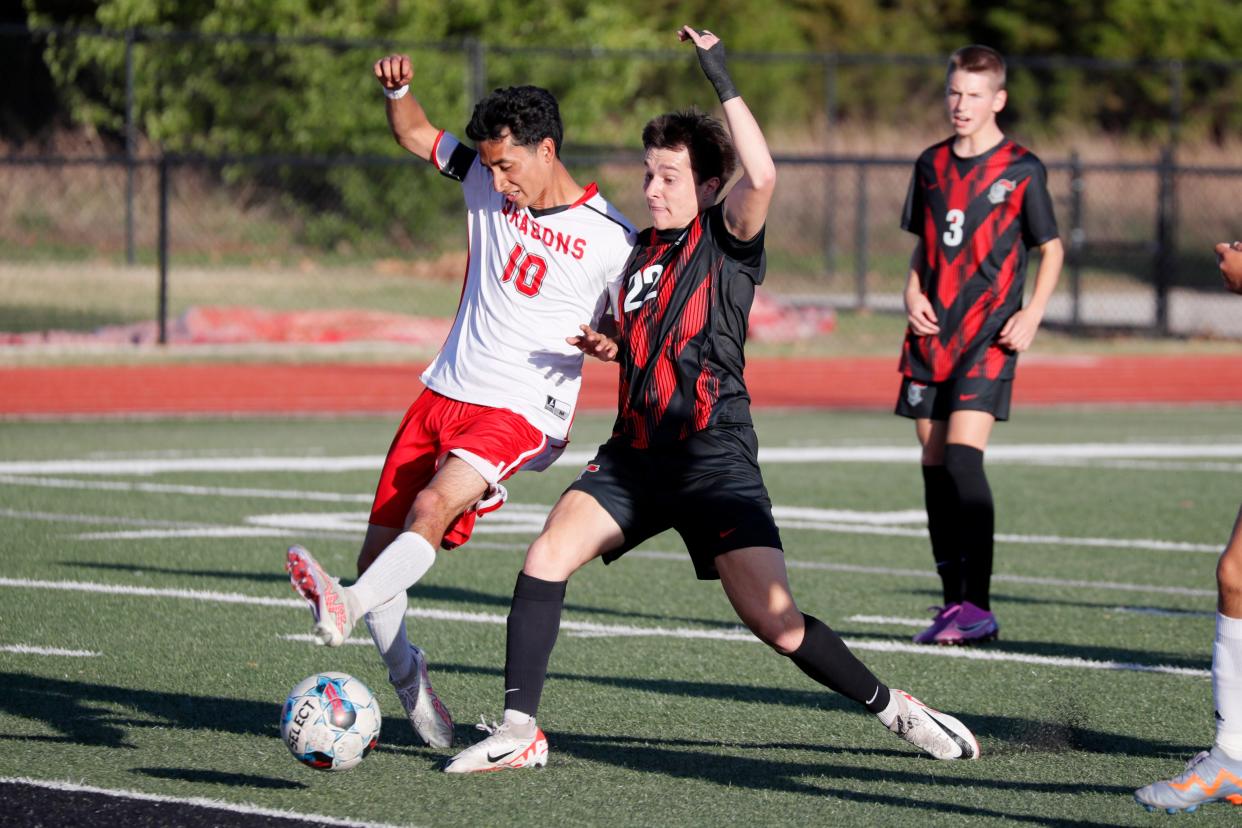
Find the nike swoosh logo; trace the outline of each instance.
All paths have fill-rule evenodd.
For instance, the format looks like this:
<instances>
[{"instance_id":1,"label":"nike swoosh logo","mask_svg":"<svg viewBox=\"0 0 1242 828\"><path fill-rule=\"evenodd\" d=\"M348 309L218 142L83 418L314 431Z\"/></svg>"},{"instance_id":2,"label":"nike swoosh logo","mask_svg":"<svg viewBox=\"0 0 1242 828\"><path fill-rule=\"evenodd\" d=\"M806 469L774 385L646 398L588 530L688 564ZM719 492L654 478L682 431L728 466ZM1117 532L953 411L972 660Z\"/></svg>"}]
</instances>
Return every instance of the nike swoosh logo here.
<instances>
[{"instance_id":1,"label":"nike swoosh logo","mask_svg":"<svg viewBox=\"0 0 1242 828\"><path fill-rule=\"evenodd\" d=\"M496 762L509 756L514 753L516 749L511 749L510 751L497 755L487 754L487 760L490 762Z\"/></svg>"},{"instance_id":2,"label":"nike swoosh logo","mask_svg":"<svg viewBox=\"0 0 1242 828\"><path fill-rule=\"evenodd\" d=\"M966 633L972 633L985 628L990 623L987 619L968 625L962 625L960 624L956 625L959 631Z\"/></svg>"},{"instance_id":3,"label":"nike swoosh logo","mask_svg":"<svg viewBox=\"0 0 1242 828\"><path fill-rule=\"evenodd\" d=\"M737 526L732 528L719 532L719 537L724 538L736 531Z\"/></svg>"},{"instance_id":4,"label":"nike swoosh logo","mask_svg":"<svg viewBox=\"0 0 1242 828\"><path fill-rule=\"evenodd\" d=\"M963 401L967 401L975 399L978 397L978 394L963 394L958 398Z\"/></svg>"}]
</instances>

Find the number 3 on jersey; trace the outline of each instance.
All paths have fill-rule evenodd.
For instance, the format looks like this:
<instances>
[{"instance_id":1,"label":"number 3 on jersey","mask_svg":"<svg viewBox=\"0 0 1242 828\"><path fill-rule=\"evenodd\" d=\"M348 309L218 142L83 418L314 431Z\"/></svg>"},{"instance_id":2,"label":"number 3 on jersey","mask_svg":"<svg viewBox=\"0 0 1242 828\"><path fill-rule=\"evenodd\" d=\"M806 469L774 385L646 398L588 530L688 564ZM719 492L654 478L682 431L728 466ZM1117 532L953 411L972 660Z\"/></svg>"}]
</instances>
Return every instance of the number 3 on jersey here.
<instances>
[{"instance_id":1,"label":"number 3 on jersey","mask_svg":"<svg viewBox=\"0 0 1242 828\"><path fill-rule=\"evenodd\" d=\"M962 242L963 236L963 226L965 215L963 211L959 209L950 209L946 214L945 219L949 228L944 232L942 237L944 245L948 247L956 247Z\"/></svg>"},{"instance_id":2,"label":"number 3 on jersey","mask_svg":"<svg viewBox=\"0 0 1242 828\"><path fill-rule=\"evenodd\" d=\"M535 254L527 253L521 244L515 244L509 255L505 269L502 276L502 283L506 283L512 280L517 291L525 296L534 297L539 293L543 280L547 272L547 264L544 258Z\"/></svg>"}]
</instances>

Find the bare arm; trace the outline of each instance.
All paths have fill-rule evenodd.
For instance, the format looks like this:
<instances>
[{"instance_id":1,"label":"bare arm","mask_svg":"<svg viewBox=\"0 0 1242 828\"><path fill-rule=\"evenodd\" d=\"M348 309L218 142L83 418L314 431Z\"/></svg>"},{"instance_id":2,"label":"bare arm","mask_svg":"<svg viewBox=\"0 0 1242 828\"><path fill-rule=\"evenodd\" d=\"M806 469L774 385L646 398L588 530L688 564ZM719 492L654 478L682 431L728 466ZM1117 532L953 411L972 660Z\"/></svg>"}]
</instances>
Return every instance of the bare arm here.
<instances>
[{"instance_id":1,"label":"bare arm","mask_svg":"<svg viewBox=\"0 0 1242 828\"><path fill-rule=\"evenodd\" d=\"M1057 285L1064 258L1064 249L1060 238L1055 238L1040 246L1042 257L1036 276L1035 288L1030 303L1010 317L1002 329L997 340L999 344L1016 352L1022 352L1030 347L1044 315L1048 303Z\"/></svg>"},{"instance_id":2,"label":"bare arm","mask_svg":"<svg viewBox=\"0 0 1242 828\"><path fill-rule=\"evenodd\" d=\"M408 90L397 99L386 98L387 118L396 142L408 151L425 160L430 160L431 152L440 130L430 123L421 105L408 91L409 84L413 77L413 71L410 59L407 55L390 55L378 60L374 66L376 79L387 92L396 92L404 87Z\"/></svg>"},{"instance_id":3,"label":"bare arm","mask_svg":"<svg viewBox=\"0 0 1242 828\"><path fill-rule=\"evenodd\" d=\"M724 202L724 216L726 227L733 236L742 241L753 239L764 226L775 187L775 166L764 136L748 106L732 87L724 68L723 43L706 29L702 33L686 25L679 33L679 39L692 41L699 50L700 64L721 95L726 124L730 132L743 174L727 195ZM727 85L729 98L721 90L722 83Z\"/></svg>"},{"instance_id":4,"label":"bare arm","mask_svg":"<svg viewBox=\"0 0 1242 828\"><path fill-rule=\"evenodd\" d=\"M1242 294L1242 241L1235 241L1231 244L1223 243L1216 245L1215 250L1218 259L1218 263L1226 288L1234 293Z\"/></svg>"},{"instance_id":5,"label":"bare arm","mask_svg":"<svg viewBox=\"0 0 1242 828\"><path fill-rule=\"evenodd\" d=\"M922 275L924 264L924 244L920 238L911 256L907 283L903 295L909 326L912 332L919 336L924 336L938 334L940 330L937 317L930 301L923 290Z\"/></svg>"}]
</instances>

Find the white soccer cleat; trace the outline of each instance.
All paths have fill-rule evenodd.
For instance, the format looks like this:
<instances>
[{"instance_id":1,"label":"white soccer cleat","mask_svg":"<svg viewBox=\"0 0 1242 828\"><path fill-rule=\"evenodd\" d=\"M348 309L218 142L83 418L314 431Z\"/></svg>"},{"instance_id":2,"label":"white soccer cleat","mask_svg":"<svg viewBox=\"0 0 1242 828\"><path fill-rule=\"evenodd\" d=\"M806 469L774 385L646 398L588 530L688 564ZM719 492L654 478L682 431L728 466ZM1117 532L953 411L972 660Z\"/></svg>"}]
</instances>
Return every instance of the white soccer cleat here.
<instances>
[{"instance_id":1,"label":"white soccer cleat","mask_svg":"<svg viewBox=\"0 0 1242 828\"><path fill-rule=\"evenodd\" d=\"M1182 812L1193 813L1204 803L1225 802L1242 807L1242 760L1234 760L1215 746L1211 751L1202 751L1191 759L1182 773L1170 779L1156 782L1135 791L1135 800L1149 811L1163 810L1170 814Z\"/></svg>"},{"instance_id":2,"label":"white soccer cleat","mask_svg":"<svg viewBox=\"0 0 1242 828\"><path fill-rule=\"evenodd\" d=\"M414 666L406 680L402 683L392 682L416 735L426 744L432 747L442 748L452 746L454 724L450 713L437 696L429 680L425 653L419 648L411 644L410 649Z\"/></svg>"},{"instance_id":3,"label":"white soccer cleat","mask_svg":"<svg viewBox=\"0 0 1242 828\"><path fill-rule=\"evenodd\" d=\"M527 767L543 767L547 764L548 747L545 735L533 719L525 725L515 725L508 722L488 725L484 719L476 728L488 733L488 737L457 754L445 765L445 773L468 773L494 771Z\"/></svg>"},{"instance_id":4,"label":"white soccer cleat","mask_svg":"<svg viewBox=\"0 0 1242 828\"><path fill-rule=\"evenodd\" d=\"M312 634L319 643L334 647L339 646L349 637L356 619L352 618L346 596L338 581L327 574L306 549L298 544L288 548L286 566L293 588L309 603L314 620Z\"/></svg>"},{"instance_id":5,"label":"white soccer cleat","mask_svg":"<svg viewBox=\"0 0 1242 828\"><path fill-rule=\"evenodd\" d=\"M944 760L961 759L977 759L980 754L979 745L971 731L961 722L955 718L931 708L904 691L891 689L899 708L898 715L888 727L890 731L936 758Z\"/></svg>"}]
</instances>

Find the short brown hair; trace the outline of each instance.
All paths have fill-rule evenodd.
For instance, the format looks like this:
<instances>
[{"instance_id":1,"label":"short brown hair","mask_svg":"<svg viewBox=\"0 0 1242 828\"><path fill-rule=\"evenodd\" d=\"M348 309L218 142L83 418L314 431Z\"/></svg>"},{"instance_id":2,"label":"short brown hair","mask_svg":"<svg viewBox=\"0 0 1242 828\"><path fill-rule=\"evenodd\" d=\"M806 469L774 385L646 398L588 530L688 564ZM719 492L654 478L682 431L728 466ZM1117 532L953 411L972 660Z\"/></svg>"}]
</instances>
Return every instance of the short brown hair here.
<instances>
[{"instance_id":1,"label":"short brown hair","mask_svg":"<svg viewBox=\"0 0 1242 828\"><path fill-rule=\"evenodd\" d=\"M987 46L975 44L957 49L949 58L947 73L949 75L958 70L991 75L995 79L997 90L1004 89L1006 85L1006 64L1002 55L996 50Z\"/></svg>"},{"instance_id":2,"label":"short brown hair","mask_svg":"<svg viewBox=\"0 0 1242 828\"><path fill-rule=\"evenodd\" d=\"M692 108L688 110L663 114L649 121L642 131L643 150L687 148L696 185L714 177L720 178L722 188L736 170L737 156L729 134L721 122L715 118Z\"/></svg>"}]
</instances>

